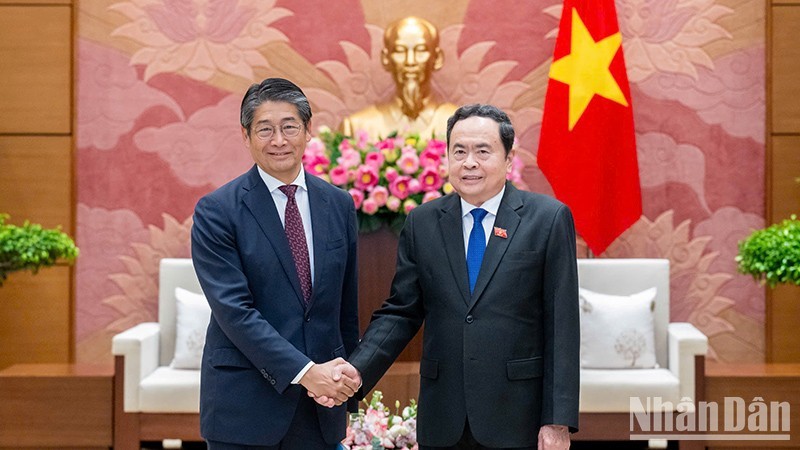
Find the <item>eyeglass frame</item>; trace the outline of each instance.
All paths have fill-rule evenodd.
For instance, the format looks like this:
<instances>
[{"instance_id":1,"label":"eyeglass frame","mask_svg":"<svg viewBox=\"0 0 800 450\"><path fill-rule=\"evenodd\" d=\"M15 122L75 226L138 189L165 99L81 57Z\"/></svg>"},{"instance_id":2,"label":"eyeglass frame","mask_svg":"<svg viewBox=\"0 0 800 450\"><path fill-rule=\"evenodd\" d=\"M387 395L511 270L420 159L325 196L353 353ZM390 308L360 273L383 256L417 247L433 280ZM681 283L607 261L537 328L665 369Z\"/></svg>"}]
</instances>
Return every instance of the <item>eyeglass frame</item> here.
<instances>
[{"instance_id":1,"label":"eyeglass frame","mask_svg":"<svg viewBox=\"0 0 800 450\"><path fill-rule=\"evenodd\" d=\"M302 132L303 128L303 124L292 122L288 122L290 123L285 123L278 127L271 125L266 124L262 125L260 129L254 130L254 134L261 140L267 140L272 138L275 134L275 130L280 130L280 133L286 138L292 138L298 136ZM268 135L264 136L260 134L268 129L271 130ZM286 128L290 129L296 129L296 132L288 133L286 132Z\"/></svg>"}]
</instances>

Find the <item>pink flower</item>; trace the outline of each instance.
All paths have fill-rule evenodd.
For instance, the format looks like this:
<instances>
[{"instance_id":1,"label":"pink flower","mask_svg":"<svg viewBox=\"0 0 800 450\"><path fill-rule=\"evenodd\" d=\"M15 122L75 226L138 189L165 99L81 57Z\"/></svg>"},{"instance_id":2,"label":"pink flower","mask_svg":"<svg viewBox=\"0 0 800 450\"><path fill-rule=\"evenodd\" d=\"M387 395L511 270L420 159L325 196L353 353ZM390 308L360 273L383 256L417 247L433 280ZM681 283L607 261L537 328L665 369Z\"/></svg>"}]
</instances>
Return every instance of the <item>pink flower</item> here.
<instances>
[{"instance_id":1,"label":"pink flower","mask_svg":"<svg viewBox=\"0 0 800 450\"><path fill-rule=\"evenodd\" d=\"M325 156L325 146L323 142L318 138L312 138L307 144L305 149L304 158L307 156L313 157L320 156Z\"/></svg>"},{"instance_id":2,"label":"pink flower","mask_svg":"<svg viewBox=\"0 0 800 450\"><path fill-rule=\"evenodd\" d=\"M365 213L369 215L374 215L377 211L379 207L377 203L372 197L364 199L361 206L361 210Z\"/></svg>"},{"instance_id":3,"label":"pink flower","mask_svg":"<svg viewBox=\"0 0 800 450\"><path fill-rule=\"evenodd\" d=\"M346 168L342 166L336 166L329 171L329 175L332 183L339 186L343 186L347 184L348 180L348 172Z\"/></svg>"},{"instance_id":4,"label":"pink flower","mask_svg":"<svg viewBox=\"0 0 800 450\"><path fill-rule=\"evenodd\" d=\"M430 191L426 192L424 196L423 195L422 203L426 203L437 198L439 198L443 195L437 190L433 190L435 191Z\"/></svg>"},{"instance_id":5,"label":"pink flower","mask_svg":"<svg viewBox=\"0 0 800 450\"><path fill-rule=\"evenodd\" d=\"M340 143L338 149L343 153L348 150L353 150L352 143L347 139L343 139Z\"/></svg>"},{"instance_id":6,"label":"pink flower","mask_svg":"<svg viewBox=\"0 0 800 450\"><path fill-rule=\"evenodd\" d=\"M372 190L369 197L375 201L378 207L385 205L389 197L389 193L387 188L383 186L375 186Z\"/></svg>"},{"instance_id":7,"label":"pink flower","mask_svg":"<svg viewBox=\"0 0 800 450\"><path fill-rule=\"evenodd\" d=\"M356 133L356 141L357 139L356 145L359 149L364 150L367 148L368 142L368 138L369 136L367 131L363 130L357 130Z\"/></svg>"},{"instance_id":8,"label":"pink flower","mask_svg":"<svg viewBox=\"0 0 800 450\"><path fill-rule=\"evenodd\" d=\"M385 170L384 175L387 181L391 183L392 182L399 176L397 170L392 167L390 167Z\"/></svg>"},{"instance_id":9,"label":"pink flower","mask_svg":"<svg viewBox=\"0 0 800 450\"><path fill-rule=\"evenodd\" d=\"M330 165L330 161L326 156L321 154L313 157L305 166L306 170L315 175L319 176L325 173Z\"/></svg>"},{"instance_id":10,"label":"pink flower","mask_svg":"<svg viewBox=\"0 0 800 450\"><path fill-rule=\"evenodd\" d=\"M353 188L348 191L348 192L351 196L353 199L355 206L356 210L360 208L362 203L364 200L364 192L358 189Z\"/></svg>"},{"instance_id":11,"label":"pink flower","mask_svg":"<svg viewBox=\"0 0 800 450\"><path fill-rule=\"evenodd\" d=\"M409 190L411 194L416 194L422 191L422 185L418 179L412 178L409 182Z\"/></svg>"},{"instance_id":12,"label":"pink flower","mask_svg":"<svg viewBox=\"0 0 800 450\"><path fill-rule=\"evenodd\" d=\"M441 156L445 155L447 149L446 142L441 140L434 139L430 139L427 144L425 150L429 150L436 153Z\"/></svg>"},{"instance_id":13,"label":"pink flower","mask_svg":"<svg viewBox=\"0 0 800 450\"><path fill-rule=\"evenodd\" d=\"M389 196L386 202L386 206L389 210L393 212L397 212L399 210L402 203L401 199L398 198L394 196Z\"/></svg>"},{"instance_id":14,"label":"pink flower","mask_svg":"<svg viewBox=\"0 0 800 450\"><path fill-rule=\"evenodd\" d=\"M372 187L378 184L379 180L378 170L373 166L364 164L358 167L356 174L354 183L355 187L363 190L367 190Z\"/></svg>"},{"instance_id":15,"label":"pink flower","mask_svg":"<svg viewBox=\"0 0 800 450\"><path fill-rule=\"evenodd\" d=\"M403 152L399 159L398 158L397 164L402 172L406 174L412 174L416 172L419 168L420 162L419 158L415 152Z\"/></svg>"},{"instance_id":16,"label":"pink flower","mask_svg":"<svg viewBox=\"0 0 800 450\"><path fill-rule=\"evenodd\" d=\"M374 151L372 152L368 152L365 157L365 163L370 165L378 169L383 165L385 158L381 152Z\"/></svg>"},{"instance_id":17,"label":"pink flower","mask_svg":"<svg viewBox=\"0 0 800 450\"><path fill-rule=\"evenodd\" d=\"M403 209L405 213L405 214L409 214L412 210L418 206L417 202L412 199L407 199L403 204Z\"/></svg>"},{"instance_id":18,"label":"pink flower","mask_svg":"<svg viewBox=\"0 0 800 450\"><path fill-rule=\"evenodd\" d=\"M380 150L387 149L393 149L395 146L395 140L390 138L389 139L385 139L381 141L380 141L376 144L376 148Z\"/></svg>"},{"instance_id":19,"label":"pink flower","mask_svg":"<svg viewBox=\"0 0 800 450\"><path fill-rule=\"evenodd\" d=\"M361 163L361 156L359 152L351 148L342 151L341 156L337 160L338 164L348 169L353 168L357 166Z\"/></svg>"},{"instance_id":20,"label":"pink flower","mask_svg":"<svg viewBox=\"0 0 800 450\"><path fill-rule=\"evenodd\" d=\"M438 151L434 149L427 148L419 155L420 163L423 167L439 167L442 161L442 158Z\"/></svg>"},{"instance_id":21,"label":"pink flower","mask_svg":"<svg viewBox=\"0 0 800 450\"><path fill-rule=\"evenodd\" d=\"M438 172L437 168L428 167L423 170L418 179L422 186L422 190L426 192L439 190L444 182L444 181Z\"/></svg>"},{"instance_id":22,"label":"pink flower","mask_svg":"<svg viewBox=\"0 0 800 450\"><path fill-rule=\"evenodd\" d=\"M514 156L512 160L512 164L511 171L507 174L506 178L512 182L512 183L517 184L522 181L522 177L521 172L524 166L524 162L518 156Z\"/></svg>"},{"instance_id":23,"label":"pink flower","mask_svg":"<svg viewBox=\"0 0 800 450\"><path fill-rule=\"evenodd\" d=\"M409 188L409 184L412 179L407 176L398 176L390 183L389 190L391 194L398 198L402 200L407 198L411 193Z\"/></svg>"}]
</instances>

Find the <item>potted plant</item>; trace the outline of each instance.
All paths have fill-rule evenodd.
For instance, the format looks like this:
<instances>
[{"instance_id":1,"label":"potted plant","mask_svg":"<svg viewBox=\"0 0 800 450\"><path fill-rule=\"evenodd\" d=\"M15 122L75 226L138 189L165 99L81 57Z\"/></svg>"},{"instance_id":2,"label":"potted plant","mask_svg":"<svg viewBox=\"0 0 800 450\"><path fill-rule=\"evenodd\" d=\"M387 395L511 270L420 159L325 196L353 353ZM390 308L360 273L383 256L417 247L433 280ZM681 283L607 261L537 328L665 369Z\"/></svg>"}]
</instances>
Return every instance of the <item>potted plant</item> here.
<instances>
[{"instance_id":1,"label":"potted plant","mask_svg":"<svg viewBox=\"0 0 800 450\"><path fill-rule=\"evenodd\" d=\"M21 226L6 224L8 214L0 214L0 287L11 272L29 270L36 274L40 268L51 266L59 262L73 263L78 254L78 249L71 238L60 230L60 227L53 229L46 229L38 224L32 224L27 221Z\"/></svg>"},{"instance_id":2,"label":"potted plant","mask_svg":"<svg viewBox=\"0 0 800 450\"><path fill-rule=\"evenodd\" d=\"M738 269L741 273L748 274L772 287L782 283L800 285L800 222L794 214L790 218L764 229L755 231L745 239L739 243L739 253L735 258L738 264Z\"/></svg>"}]
</instances>

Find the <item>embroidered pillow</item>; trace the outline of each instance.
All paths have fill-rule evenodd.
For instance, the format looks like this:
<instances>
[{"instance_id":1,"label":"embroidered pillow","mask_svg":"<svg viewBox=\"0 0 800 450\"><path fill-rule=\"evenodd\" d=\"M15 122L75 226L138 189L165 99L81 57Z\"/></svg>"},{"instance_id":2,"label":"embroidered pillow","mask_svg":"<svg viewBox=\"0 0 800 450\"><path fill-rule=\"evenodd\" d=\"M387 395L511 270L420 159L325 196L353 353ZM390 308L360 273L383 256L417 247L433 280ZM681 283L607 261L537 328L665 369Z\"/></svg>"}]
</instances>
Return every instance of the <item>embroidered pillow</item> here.
<instances>
[{"instance_id":1,"label":"embroidered pillow","mask_svg":"<svg viewBox=\"0 0 800 450\"><path fill-rule=\"evenodd\" d=\"M211 310L204 295L191 292L179 287L175 289L176 305L176 337L174 358L169 366L176 369L200 369L202 354L205 341L207 328L210 320Z\"/></svg>"},{"instance_id":2,"label":"embroidered pillow","mask_svg":"<svg viewBox=\"0 0 800 450\"><path fill-rule=\"evenodd\" d=\"M579 289L581 336L581 368L610 369L653 368L658 367L655 354L654 316L656 287L638 293L622 296L597 293L583 288Z\"/></svg>"}]
</instances>

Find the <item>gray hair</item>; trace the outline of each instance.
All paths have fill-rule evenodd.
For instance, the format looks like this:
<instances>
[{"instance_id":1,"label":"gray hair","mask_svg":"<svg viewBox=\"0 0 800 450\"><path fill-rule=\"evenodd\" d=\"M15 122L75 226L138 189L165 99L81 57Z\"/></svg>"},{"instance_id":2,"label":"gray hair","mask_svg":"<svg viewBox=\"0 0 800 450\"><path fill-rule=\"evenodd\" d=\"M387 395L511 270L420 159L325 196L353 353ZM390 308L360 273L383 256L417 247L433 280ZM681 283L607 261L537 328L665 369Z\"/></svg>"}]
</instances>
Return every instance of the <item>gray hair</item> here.
<instances>
[{"instance_id":1,"label":"gray hair","mask_svg":"<svg viewBox=\"0 0 800 450\"><path fill-rule=\"evenodd\" d=\"M304 126L307 127L312 116L311 108L307 98L301 89L296 85L290 81L282 78L268 78L259 83L254 84L250 86L245 94L241 104L240 119L242 127L246 129L249 136L256 109L263 103L268 101L289 103L295 106Z\"/></svg>"},{"instance_id":2,"label":"gray hair","mask_svg":"<svg viewBox=\"0 0 800 450\"><path fill-rule=\"evenodd\" d=\"M456 122L475 116L488 118L493 120L499 124L499 134L507 156L513 147L515 132L512 124L507 114L495 106L486 104L471 104L459 107L447 121L447 129L446 133L448 149L450 146L450 137L452 129Z\"/></svg>"}]
</instances>

